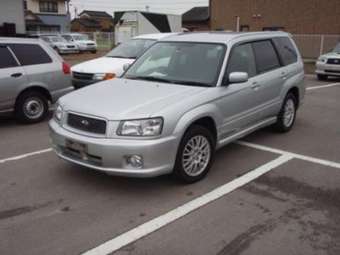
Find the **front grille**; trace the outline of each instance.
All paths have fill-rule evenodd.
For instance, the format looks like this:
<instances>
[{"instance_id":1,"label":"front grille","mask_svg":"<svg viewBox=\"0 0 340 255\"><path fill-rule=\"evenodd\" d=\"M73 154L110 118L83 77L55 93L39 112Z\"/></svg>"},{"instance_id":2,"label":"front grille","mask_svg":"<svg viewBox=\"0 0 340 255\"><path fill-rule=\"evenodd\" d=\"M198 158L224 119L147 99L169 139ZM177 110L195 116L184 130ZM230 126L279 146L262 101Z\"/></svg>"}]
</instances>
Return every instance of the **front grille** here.
<instances>
[{"instance_id":1,"label":"front grille","mask_svg":"<svg viewBox=\"0 0 340 255\"><path fill-rule=\"evenodd\" d=\"M97 119L78 115L70 113L68 115L67 124L72 128L83 131L96 134L105 135L106 133L106 125L107 125L105 120Z\"/></svg>"},{"instance_id":2,"label":"front grille","mask_svg":"<svg viewBox=\"0 0 340 255\"><path fill-rule=\"evenodd\" d=\"M95 44L93 43L88 43L87 46L95 46Z\"/></svg>"},{"instance_id":3,"label":"front grille","mask_svg":"<svg viewBox=\"0 0 340 255\"><path fill-rule=\"evenodd\" d=\"M93 165L94 166L102 166L102 158L98 156L92 155L87 153L85 154L81 154L77 151L73 150L69 148L59 146L59 150L61 153L63 155L67 157L75 160L80 161L84 163Z\"/></svg>"},{"instance_id":4,"label":"front grille","mask_svg":"<svg viewBox=\"0 0 340 255\"><path fill-rule=\"evenodd\" d=\"M327 64L340 65L340 59L328 59Z\"/></svg>"},{"instance_id":5,"label":"front grille","mask_svg":"<svg viewBox=\"0 0 340 255\"><path fill-rule=\"evenodd\" d=\"M75 79L84 80L92 80L93 78L93 74L89 73L83 73L77 72L73 72L73 76Z\"/></svg>"},{"instance_id":6,"label":"front grille","mask_svg":"<svg viewBox=\"0 0 340 255\"><path fill-rule=\"evenodd\" d=\"M72 49L76 48L74 47L76 46L67 46L67 48Z\"/></svg>"}]
</instances>

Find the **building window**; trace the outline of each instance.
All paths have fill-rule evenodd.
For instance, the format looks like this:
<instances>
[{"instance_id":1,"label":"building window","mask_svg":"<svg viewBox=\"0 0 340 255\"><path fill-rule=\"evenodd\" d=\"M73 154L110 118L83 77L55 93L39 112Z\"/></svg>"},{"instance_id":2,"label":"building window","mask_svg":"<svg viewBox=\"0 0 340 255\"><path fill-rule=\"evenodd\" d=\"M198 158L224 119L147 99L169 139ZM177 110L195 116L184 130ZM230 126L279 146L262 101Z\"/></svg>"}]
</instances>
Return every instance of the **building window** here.
<instances>
[{"instance_id":1,"label":"building window","mask_svg":"<svg viewBox=\"0 0 340 255\"><path fill-rule=\"evenodd\" d=\"M27 2L28 1L24 0L24 10L27 10Z\"/></svg>"},{"instance_id":2,"label":"building window","mask_svg":"<svg viewBox=\"0 0 340 255\"><path fill-rule=\"evenodd\" d=\"M58 13L58 4L57 2L49 1L40 1L39 4L40 12L57 13Z\"/></svg>"}]
</instances>

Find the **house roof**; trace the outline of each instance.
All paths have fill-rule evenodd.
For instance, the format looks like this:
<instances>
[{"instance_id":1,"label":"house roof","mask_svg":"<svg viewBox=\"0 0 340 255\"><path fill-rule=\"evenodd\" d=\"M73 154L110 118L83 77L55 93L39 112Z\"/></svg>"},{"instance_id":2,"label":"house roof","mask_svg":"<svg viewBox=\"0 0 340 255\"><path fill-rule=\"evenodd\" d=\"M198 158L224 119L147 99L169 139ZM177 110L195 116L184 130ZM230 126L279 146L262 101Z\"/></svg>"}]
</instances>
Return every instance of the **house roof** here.
<instances>
[{"instance_id":1,"label":"house roof","mask_svg":"<svg viewBox=\"0 0 340 255\"><path fill-rule=\"evenodd\" d=\"M182 18L183 22L195 22L204 21L208 21L210 17L209 11L209 7L195 7L183 14Z\"/></svg>"},{"instance_id":2,"label":"house roof","mask_svg":"<svg viewBox=\"0 0 340 255\"><path fill-rule=\"evenodd\" d=\"M79 15L80 16L84 14L85 14L91 17L95 17L108 18L112 18L112 16L107 13L103 11L95 11L86 10L82 11Z\"/></svg>"},{"instance_id":3,"label":"house roof","mask_svg":"<svg viewBox=\"0 0 340 255\"><path fill-rule=\"evenodd\" d=\"M77 18L72 20L72 23L77 22L78 22L85 27L90 28L99 28L101 27L98 21L94 20L95 19L83 18Z\"/></svg>"}]
</instances>

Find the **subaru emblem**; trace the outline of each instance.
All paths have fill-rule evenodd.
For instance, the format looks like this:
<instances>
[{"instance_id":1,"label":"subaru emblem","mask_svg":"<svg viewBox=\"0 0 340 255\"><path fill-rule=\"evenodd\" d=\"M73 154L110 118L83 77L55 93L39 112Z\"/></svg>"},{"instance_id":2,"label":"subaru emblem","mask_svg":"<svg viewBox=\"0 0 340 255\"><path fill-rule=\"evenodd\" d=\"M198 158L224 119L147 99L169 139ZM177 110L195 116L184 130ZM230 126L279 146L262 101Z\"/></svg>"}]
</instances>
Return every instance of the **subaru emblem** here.
<instances>
[{"instance_id":1,"label":"subaru emblem","mask_svg":"<svg viewBox=\"0 0 340 255\"><path fill-rule=\"evenodd\" d=\"M85 126L89 126L90 122L89 124L89 121L84 119L84 120L81 121L81 124Z\"/></svg>"}]
</instances>

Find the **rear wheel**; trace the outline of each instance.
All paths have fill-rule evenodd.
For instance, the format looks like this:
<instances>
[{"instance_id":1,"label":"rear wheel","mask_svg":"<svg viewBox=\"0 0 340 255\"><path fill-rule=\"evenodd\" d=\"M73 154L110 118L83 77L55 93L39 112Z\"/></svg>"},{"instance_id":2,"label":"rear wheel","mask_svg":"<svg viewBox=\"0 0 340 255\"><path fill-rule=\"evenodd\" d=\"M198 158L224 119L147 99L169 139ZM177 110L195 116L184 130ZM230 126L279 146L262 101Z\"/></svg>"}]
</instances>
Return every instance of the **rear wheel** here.
<instances>
[{"instance_id":1,"label":"rear wheel","mask_svg":"<svg viewBox=\"0 0 340 255\"><path fill-rule=\"evenodd\" d=\"M204 178L210 170L212 162L214 157L215 149L215 142L211 132L207 129L201 126L195 125L188 130L183 137L178 150L174 172L175 177L187 183L193 183L198 181Z\"/></svg>"},{"instance_id":2,"label":"rear wheel","mask_svg":"<svg viewBox=\"0 0 340 255\"><path fill-rule=\"evenodd\" d=\"M48 101L44 94L43 94L38 91L28 91L20 95L16 102L15 111L16 118L21 122L29 124L36 123L42 121L47 116L48 112Z\"/></svg>"},{"instance_id":3,"label":"rear wheel","mask_svg":"<svg viewBox=\"0 0 340 255\"><path fill-rule=\"evenodd\" d=\"M326 75L318 74L317 76L318 80L322 81L326 81L328 78L328 76Z\"/></svg>"},{"instance_id":4,"label":"rear wheel","mask_svg":"<svg viewBox=\"0 0 340 255\"><path fill-rule=\"evenodd\" d=\"M273 127L279 132L283 132L281 133L287 132L291 130L295 122L296 117L297 105L297 100L293 93L289 93L286 97L283 104L276 123Z\"/></svg>"}]
</instances>

